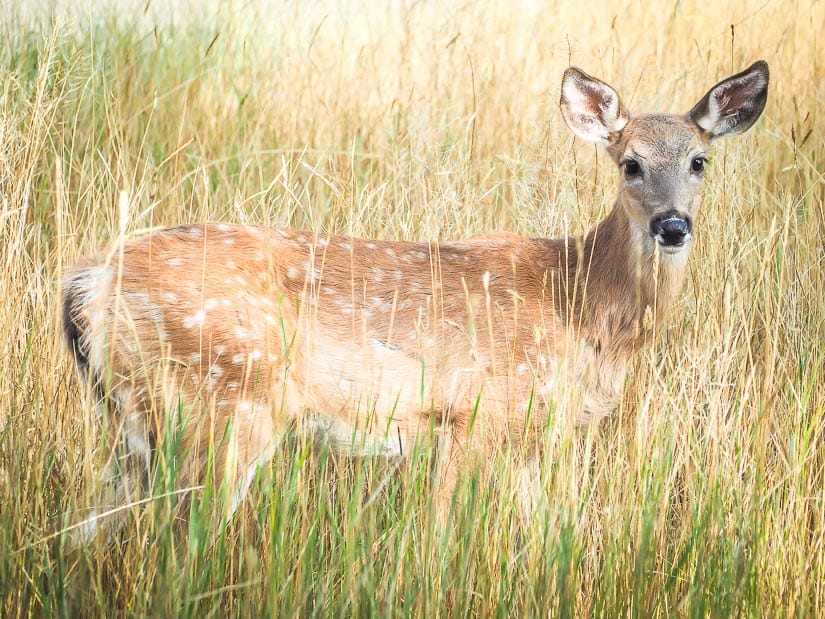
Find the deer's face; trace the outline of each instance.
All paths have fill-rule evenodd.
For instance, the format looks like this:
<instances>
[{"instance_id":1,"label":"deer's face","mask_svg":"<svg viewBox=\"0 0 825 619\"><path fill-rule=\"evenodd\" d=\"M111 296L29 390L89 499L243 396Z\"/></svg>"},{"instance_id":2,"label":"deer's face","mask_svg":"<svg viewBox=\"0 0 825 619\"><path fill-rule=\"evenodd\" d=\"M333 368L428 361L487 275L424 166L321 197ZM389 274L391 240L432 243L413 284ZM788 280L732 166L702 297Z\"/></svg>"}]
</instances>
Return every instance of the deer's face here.
<instances>
[{"instance_id":1,"label":"deer's face","mask_svg":"<svg viewBox=\"0 0 825 619\"><path fill-rule=\"evenodd\" d=\"M684 116L653 114L631 116L612 87L574 67L568 68L563 77L560 104L563 117L572 131L580 138L604 145L622 172L619 199L636 231L640 231L649 248L654 248L653 240L663 252L676 253L689 246L702 188L706 154L712 140L745 132L759 117L767 100L769 73L767 62L758 61L745 70L718 83Z\"/></svg>"},{"instance_id":2,"label":"deer's face","mask_svg":"<svg viewBox=\"0 0 825 619\"><path fill-rule=\"evenodd\" d=\"M649 236L664 253L676 253L690 246L694 222L701 197L709 141L692 121L677 116L661 115L644 115L630 119L608 150L620 170L619 200L633 225L642 233L642 238ZM645 244L652 249L652 242Z\"/></svg>"}]
</instances>

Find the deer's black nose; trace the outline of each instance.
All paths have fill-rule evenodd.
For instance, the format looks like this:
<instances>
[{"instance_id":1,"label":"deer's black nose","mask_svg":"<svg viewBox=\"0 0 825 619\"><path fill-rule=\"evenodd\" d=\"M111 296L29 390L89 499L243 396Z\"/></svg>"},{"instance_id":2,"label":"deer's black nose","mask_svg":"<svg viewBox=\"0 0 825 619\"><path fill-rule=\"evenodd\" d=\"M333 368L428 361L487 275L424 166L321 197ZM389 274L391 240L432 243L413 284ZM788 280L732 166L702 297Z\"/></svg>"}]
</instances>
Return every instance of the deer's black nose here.
<instances>
[{"instance_id":1,"label":"deer's black nose","mask_svg":"<svg viewBox=\"0 0 825 619\"><path fill-rule=\"evenodd\" d=\"M683 245L691 237L691 223L689 218L685 218L675 214L668 214L652 219L650 223L650 231L652 236L664 247L678 247Z\"/></svg>"}]
</instances>

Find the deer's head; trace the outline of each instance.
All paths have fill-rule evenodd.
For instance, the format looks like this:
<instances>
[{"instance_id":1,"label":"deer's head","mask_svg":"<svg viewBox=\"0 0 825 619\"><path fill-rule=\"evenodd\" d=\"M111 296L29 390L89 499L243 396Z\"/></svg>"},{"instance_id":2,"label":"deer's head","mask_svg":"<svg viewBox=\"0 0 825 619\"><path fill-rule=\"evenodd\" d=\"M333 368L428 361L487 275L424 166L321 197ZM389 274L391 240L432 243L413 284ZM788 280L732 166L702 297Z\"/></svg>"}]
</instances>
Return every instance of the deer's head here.
<instances>
[{"instance_id":1,"label":"deer's head","mask_svg":"<svg viewBox=\"0 0 825 619\"><path fill-rule=\"evenodd\" d=\"M645 246L652 252L655 241L664 253L676 253L690 246L694 220L700 201L708 150L714 139L742 133L754 124L765 107L769 78L768 64L759 60L746 70L717 83L686 115L646 114L631 116L612 87L572 66L564 73L560 103L563 116L571 131L583 139L603 145L620 170L619 202L624 208L633 228L644 241Z\"/></svg>"}]
</instances>

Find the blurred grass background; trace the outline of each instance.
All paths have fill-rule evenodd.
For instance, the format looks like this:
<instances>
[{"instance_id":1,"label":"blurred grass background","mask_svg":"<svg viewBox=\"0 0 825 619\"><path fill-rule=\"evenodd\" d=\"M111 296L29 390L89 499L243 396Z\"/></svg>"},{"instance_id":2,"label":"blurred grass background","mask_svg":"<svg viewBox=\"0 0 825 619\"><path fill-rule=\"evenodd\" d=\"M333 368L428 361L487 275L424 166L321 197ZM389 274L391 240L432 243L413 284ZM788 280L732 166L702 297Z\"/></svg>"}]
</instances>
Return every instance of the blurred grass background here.
<instances>
[{"instance_id":1,"label":"blurred grass background","mask_svg":"<svg viewBox=\"0 0 825 619\"><path fill-rule=\"evenodd\" d=\"M815 616L825 614L825 118L825 4L816 1L612 2L209 1L37 3L3 7L0 19L0 415L0 616L92 614L334 616L342 615ZM226 534L209 543L217 522L208 487L194 504L187 536L171 527L173 470L157 476L154 501L135 512L119 544L67 554L61 529L102 459L91 406L80 395L60 333L58 289L63 267L110 244L121 232L204 219L295 227L390 239L451 239L501 230L546 237L583 231L612 208L615 172L603 152L571 138L556 107L562 71L572 63L614 85L632 111L686 112L714 83L763 57L770 63L772 79L765 115L747 135L716 146L685 292L654 349L643 351L626 384L623 404L599 432L578 437L573 431L546 449L542 508L531 526L519 525L507 486L488 488L472 470L465 473L450 531L437 531L428 497L427 456L413 457L398 470L377 461L340 461L298 445L287 445L261 477ZM507 479L507 453L496 465Z\"/></svg>"}]
</instances>

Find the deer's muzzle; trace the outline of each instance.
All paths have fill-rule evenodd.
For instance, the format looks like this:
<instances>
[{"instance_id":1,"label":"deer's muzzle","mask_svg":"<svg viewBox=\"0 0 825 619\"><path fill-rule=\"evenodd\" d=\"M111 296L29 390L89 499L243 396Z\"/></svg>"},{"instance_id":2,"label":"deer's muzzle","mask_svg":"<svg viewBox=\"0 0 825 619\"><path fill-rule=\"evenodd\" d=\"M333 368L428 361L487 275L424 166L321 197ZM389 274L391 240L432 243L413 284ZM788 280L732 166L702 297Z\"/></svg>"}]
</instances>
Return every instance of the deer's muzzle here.
<instances>
[{"instance_id":1,"label":"deer's muzzle","mask_svg":"<svg viewBox=\"0 0 825 619\"><path fill-rule=\"evenodd\" d=\"M664 248L676 249L681 247L690 240L692 227L690 219L674 213L667 214L653 218L650 222L650 232L654 239Z\"/></svg>"}]
</instances>

